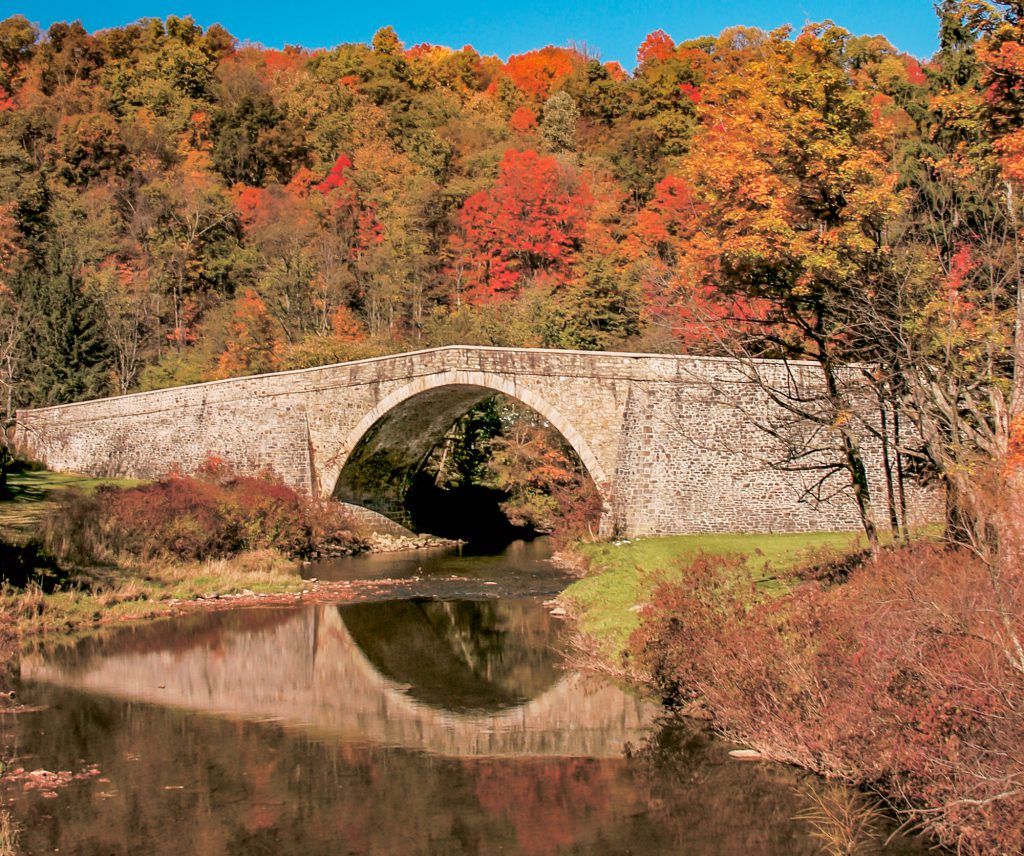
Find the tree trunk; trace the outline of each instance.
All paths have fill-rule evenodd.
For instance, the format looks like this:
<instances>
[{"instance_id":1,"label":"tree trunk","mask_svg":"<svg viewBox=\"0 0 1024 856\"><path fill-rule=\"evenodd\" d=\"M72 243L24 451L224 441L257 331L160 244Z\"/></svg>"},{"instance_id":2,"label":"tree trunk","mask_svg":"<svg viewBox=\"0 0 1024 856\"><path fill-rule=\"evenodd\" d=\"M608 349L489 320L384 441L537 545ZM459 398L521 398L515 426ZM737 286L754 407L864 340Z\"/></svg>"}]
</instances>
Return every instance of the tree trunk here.
<instances>
[{"instance_id":1,"label":"tree trunk","mask_svg":"<svg viewBox=\"0 0 1024 856\"><path fill-rule=\"evenodd\" d=\"M900 536L900 522L897 510L893 476L893 470L890 450L888 421L886 413L886 403L879 389L879 414L881 434L881 445L885 479L887 506L890 526L894 540L898 540Z\"/></svg>"},{"instance_id":2,"label":"tree trunk","mask_svg":"<svg viewBox=\"0 0 1024 856\"><path fill-rule=\"evenodd\" d=\"M893 425L896 466L897 485L900 517L904 543L909 543L909 528L907 503L901 439L900 411L898 406L894 406Z\"/></svg>"},{"instance_id":3,"label":"tree trunk","mask_svg":"<svg viewBox=\"0 0 1024 856\"><path fill-rule=\"evenodd\" d=\"M868 541L870 550L874 552L878 546L878 534L872 511L867 474L857 438L851 430L852 419L848 408L844 406L843 396L834 370L827 356L818 360L825 378L827 392L836 427L842 439L845 466L850 475L851 483L862 526Z\"/></svg>"},{"instance_id":4,"label":"tree trunk","mask_svg":"<svg viewBox=\"0 0 1024 856\"><path fill-rule=\"evenodd\" d=\"M1009 416L1012 421L1024 412L1024 280L1018 279L1017 286L1013 357L1014 361L1014 375L1013 392L1010 403Z\"/></svg>"}]
</instances>

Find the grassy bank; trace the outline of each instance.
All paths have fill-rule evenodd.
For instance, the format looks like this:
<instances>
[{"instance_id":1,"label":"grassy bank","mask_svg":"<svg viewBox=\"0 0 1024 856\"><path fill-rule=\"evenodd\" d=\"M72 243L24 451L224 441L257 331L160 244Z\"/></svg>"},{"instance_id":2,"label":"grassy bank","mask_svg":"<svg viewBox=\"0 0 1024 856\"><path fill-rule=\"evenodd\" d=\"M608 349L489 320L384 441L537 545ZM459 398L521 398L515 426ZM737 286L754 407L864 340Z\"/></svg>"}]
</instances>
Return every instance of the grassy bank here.
<instances>
[{"instance_id":1,"label":"grassy bank","mask_svg":"<svg viewBox=\"0 0 1024 856\"><path fill-rule=\"evenodd\" d=\"M182 602L231 595L280 595L300 592L304 587L298 559L321 543L355 542L344 515L302 498L271 478L240 477L222 468L211 467L198 478L175 477L154 482L94 478L27 468L9 475L7 495L0 503L0 571L4 580L0 595L4 648L42 634L77 632L100 623L169 614Z\"/></svg>"},{"instance_id":2,"label":"grassy bank","mask_svg":"<svg viewBox=\"0 0 1024 856\"><path fill-rule=\"evenodd\" d=\"M41 524L45 517L54 510L59 497L69 489L90 493L101 487L131 487L146 483L138 480L122 479L104 479L69 473L59 473L38 469L22 469L7 476L7 496L0 500L0 538L17 543L38 535Z\"/></svg>"},{"instance_id":3,"label":"grassy bank","mask_svg":"<svg viewBox=\"0 0 1024 856\"><path fill-rule=\"evenodd\" d=\"M741 554L745 557L741 566L751 583L765 593L783 593L789 585L781 576L795 566L829 555L833 557L862 548L862 539L858 533L842 532L819 533L694 535L655 537L608 543L580 544L574 548L588 568L588 575L570 586L562 596L578 617L580 629L596 641L600 650L607 656L615 658L625 649L630 635L639 625L639 606L648 601L658 582L675 579L700 551L714 555Z\"/></svg>"},{"instance_id":4,"label":"grassy bank","mask_svg":"<svg viewBox=\"0 0 1024 856\"><path fill-rule=\"evenodd\" d=\"M103 623L142 619L173 613L180 602L232 595L290 594L302 591L306 583L301 577L299 563L274 550L249 551L232 558L183 563L154 560L130 564L93 568L75 574L68 586L47 594L35 586L22 590L6 587L0 595L0 613L26 643L36 637L59 633L75 633Z\"/></svg>"}]
</instances>

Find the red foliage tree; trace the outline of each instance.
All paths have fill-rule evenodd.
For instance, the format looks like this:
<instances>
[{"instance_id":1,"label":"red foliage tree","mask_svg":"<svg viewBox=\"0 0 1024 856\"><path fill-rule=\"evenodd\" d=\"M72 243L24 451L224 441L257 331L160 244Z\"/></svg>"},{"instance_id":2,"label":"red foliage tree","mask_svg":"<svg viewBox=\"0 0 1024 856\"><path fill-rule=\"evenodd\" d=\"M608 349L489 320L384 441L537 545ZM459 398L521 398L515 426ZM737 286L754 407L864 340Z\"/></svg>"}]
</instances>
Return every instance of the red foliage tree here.
<instances>
[{"instance_id":1,"label":"red foliage tree","mask_svg":"<svg viewBox=\"0 0 1024 856\"><path fill-rule=\"evenodd\" d=\"M347 174L352 168L353 164L349 156L344 153L340 153L324 181L317 185L317 189L322 193L326 195L335 190L339 190L350 188L350 184Z\"/></svg>"},{"instance_id":2,"label":"red foliage tree","mask_svg":"<svg viewBox=\"0 0 1024 856\"><path fill-rule=\"evenodd\" d=\"M343 152L338 157L327 176L316 188L326 200L337 231L352 235L352 246L357 252L380 240L382 228L373 210L362 203L358 196L356 185L349 174L353 169L353 161Z\"/></svg>"},{"instance_id":3,"label":"red foliage tree","mask_svg":"<svg viewBox=\"0 0 1024 856\"><path fill-rule=\"evenodd\" d=\"M676 47L674 41L662 29L651 32L643 41L637 51L637 63L639 68L649 64L653 61L663 61L669 59L675 52Z\"/></svg>"},{"instance_id":4,"label":"red foliage tree","mask_svg":"<svg viewBox=\"0 0 1024 856\"><path fill-rule=\"evenodd\" d=\"M577 174L551 157L542 156L532 150L518 151L509 149L499 168L499 177L492 187L468 198L459 214L459 232L451 241L460 277L464 279L471 301L482 302L514 294L525 277L543 277L557 285L568 282L583 238L592 199L588 189Z\"/></svg>"},{"instance_id":5,"label":"red foliage tree","mask_svg":"<svg viewBox=\"0 0 1024 856\"><path fill-rule=\"evenodd\" d=\"M514 131L523 132L534 130L537 126L537 115L533 110L525 106L521 106L513 112L510 118L510 126Z\"/></svg>"}]
</instances>

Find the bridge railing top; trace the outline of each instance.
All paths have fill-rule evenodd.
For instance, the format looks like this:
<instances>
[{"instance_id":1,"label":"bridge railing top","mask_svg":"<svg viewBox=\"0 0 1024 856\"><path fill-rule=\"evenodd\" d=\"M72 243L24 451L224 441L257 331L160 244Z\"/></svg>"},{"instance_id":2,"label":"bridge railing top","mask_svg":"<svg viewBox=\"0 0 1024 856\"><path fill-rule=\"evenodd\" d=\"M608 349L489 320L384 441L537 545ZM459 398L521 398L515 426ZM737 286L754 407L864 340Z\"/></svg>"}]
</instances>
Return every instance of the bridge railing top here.
<instances>
[{"instance_id":1,"label":"bridge railing top","mask_svg":"<svg viewBox=\"0 0 1024 856\"><path fill-rule=\"evenodd\" d=\"M769 366L814 367L816 362L805 360L761 359L741 360L731 357L660 353L504 347L479 345L446 345L432 348L401 352L351 361L273 372L268 372L149 390L38 408L23 408L16 413L44 413L48 411L64 411L104 402L156 396L199 388L209 389L270 378L308 375L340 368L352 368L405 360L448 352L467 352L524 355L622 359L637 361L712 364L735 367L745 364Z\"/></svg>"}]
</instances>

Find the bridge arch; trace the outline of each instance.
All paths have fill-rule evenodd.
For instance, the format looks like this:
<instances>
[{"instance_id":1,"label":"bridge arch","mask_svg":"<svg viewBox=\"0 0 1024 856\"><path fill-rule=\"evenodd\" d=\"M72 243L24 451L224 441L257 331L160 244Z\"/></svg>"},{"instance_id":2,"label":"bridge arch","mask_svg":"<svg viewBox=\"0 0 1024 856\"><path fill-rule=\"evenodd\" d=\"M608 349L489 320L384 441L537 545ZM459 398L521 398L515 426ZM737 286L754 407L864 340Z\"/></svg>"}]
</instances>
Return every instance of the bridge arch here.
<instances>
[{"instance_id":1,"label":"bridge arch","mask_svg":"<svg viewBox=\"0 0 1024 856\"><path fill-rule=\"evenodd\" d=\"M320 484L332 497L371 508L404 523L396 504L401 480L419 467L455 421L472 407L499 392L532 409L558 431L579 458L603 499L607 514L609 477L587 440L559 408L533 390L501 375L488 372L455 370L422 376L384 396L347 434L336 455L320 476ZM393 493L390 497L373 497L370 493L372 477L390 479Z\"/></svg>"}]
</instances>

